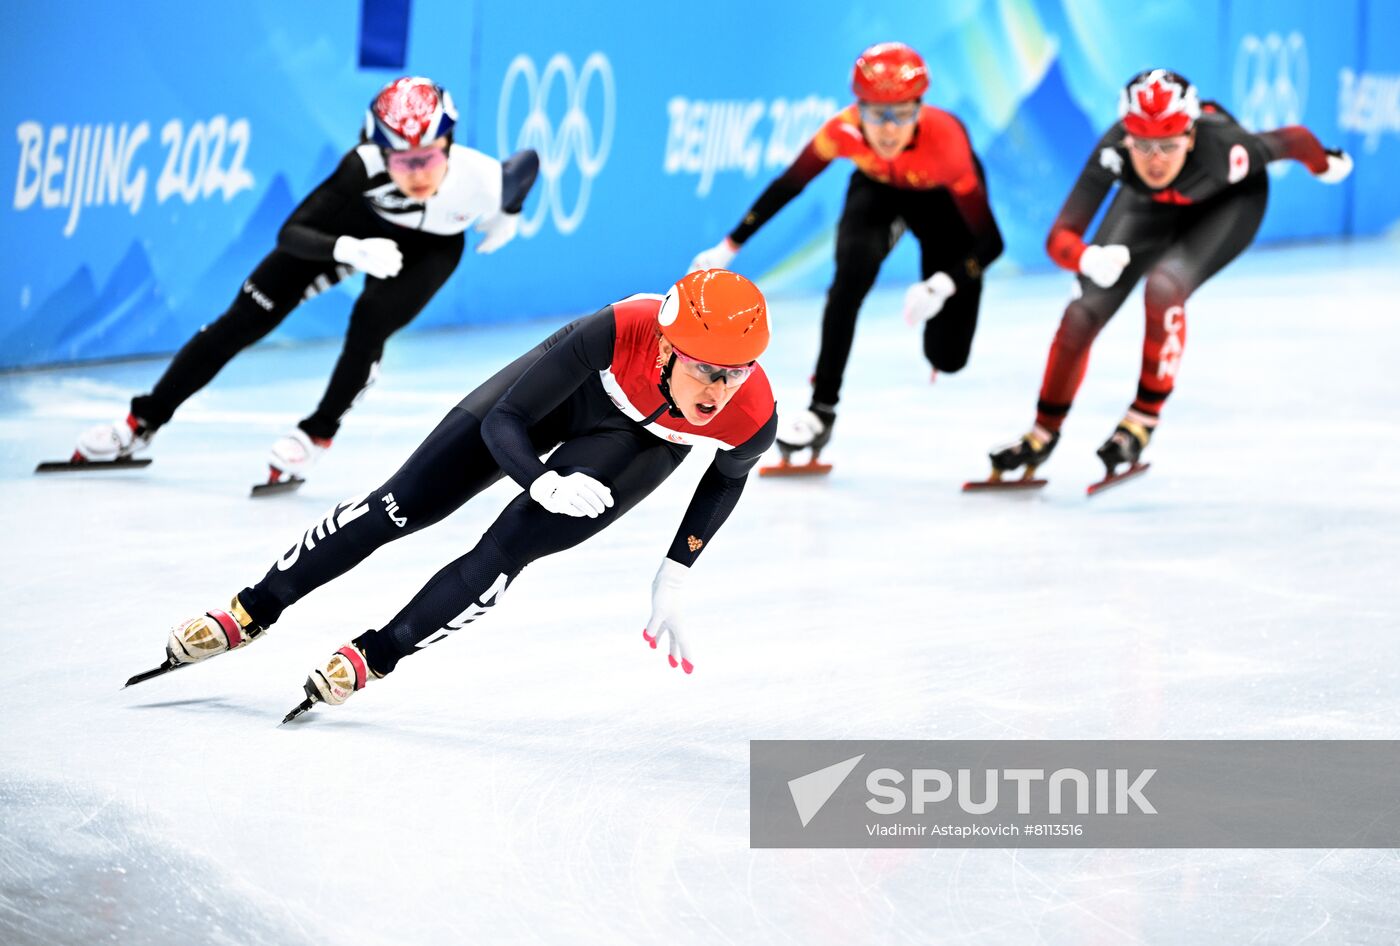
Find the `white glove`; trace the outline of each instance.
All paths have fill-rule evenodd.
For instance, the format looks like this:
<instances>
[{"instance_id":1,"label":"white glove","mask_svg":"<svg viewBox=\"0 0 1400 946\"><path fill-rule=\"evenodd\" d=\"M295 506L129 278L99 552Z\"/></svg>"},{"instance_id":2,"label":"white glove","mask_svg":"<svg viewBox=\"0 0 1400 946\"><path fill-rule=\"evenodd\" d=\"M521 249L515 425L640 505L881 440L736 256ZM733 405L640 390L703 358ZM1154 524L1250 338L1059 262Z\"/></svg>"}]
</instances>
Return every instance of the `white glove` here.
<instances>
[{"instance_id":1,"label":"white glove","mask_svg":"<svg viewBox=\"0 0 1400 946\"><path fill-rule=\"evenodd\" d=\"M1106 289L1110 288L1115 284L1130 261L1130 251L1125 245L1114 245L1102 246L1091 244L1086 247L1081 256L1079 264L1079 272L1101 288Z\"/></svg>"},{"instance_id":2,"label":"white glove","mask_svg":"<svg viewBox=\"0 0 1400 946\"><path fill-rule=\"evenodd\" d=\"M904 318L909 325L916 326L928 321L939 313L948 299L956 293L956 287L952 279L947 273L937 272L926 280L913 284L906 292L904 304Z\"/></svg>"},{"instance_id":3,"label":"white glove","mask_svg":"<svg viewBox=\"0 0 1400 946\"><path fill-rule=\"evenodd\" d=\"M1353 169L1353 160L1348 153L1340 149L1327 149L1327 170L1315 175L1317 179L1327 184L1334 184L1339 183L1347 178Z\"/></svg>"},{"instance_id":4,"label":"white glove","mask_svg":"<svg viewBox=\"0 0 1400 946\"><path fill-rule=\"evenodd\" d=\"M483 238L476 245L475 252L479 254L491 254L512 240L518 233L520 214L496 213L479 221L473 229L477 232L483 234Z\"/></svg>"},{"instance_id":5,"label":"white glove","mask_svg":"<svg viewBox=\"0 0 1400 946\"><path fill-rule=\"evenodd\" d=\"M610 489L596 479L581 472L574 472L562 477L558 472L549 470L537 478L530 486L529 495L549 512L577 517L596 518L614 504Z\"/></svg>"},{"instance_id":6,"label":"white glove","mask_svg":"<svg viewBox=\"0 0 1400 946\"><path fill-rule=\"evenodd\" d=\"M337 261L353 267L375 278L388 279L398 275L402 268L403 260L401 251L394 240L386 238L374 238L360 239L349 236L341 236L336 240L333 250L333 258Z\"/></svg>"},{"instance_id":7,"label":"white glove","mask_svg":"<svg viewBox=\"0 0 1400 946\"><path fill-rule=\"evenodd\" d=\"M682 635L683 626L680 616L680 599L682 590L689 575L689 568L668 558L664 559L653 581L652 588L652 612L642 636L653 649L657 648L659 639L666 633L670 635L668 660L672 668L679 667L687 674L693 673L693 664L689 659Z\"/></svg>"},{"instance_id":8,"label":"white glove","mask_svg":"<svg viewBox=\"0 0 1400 946\"><path fill-rule=\"evenodd\" d=\"M737 253L740 247L726 236L720 243L697 254L690 263L687 273L712 269L727 269Z\"/></svg>"}]
</instances>

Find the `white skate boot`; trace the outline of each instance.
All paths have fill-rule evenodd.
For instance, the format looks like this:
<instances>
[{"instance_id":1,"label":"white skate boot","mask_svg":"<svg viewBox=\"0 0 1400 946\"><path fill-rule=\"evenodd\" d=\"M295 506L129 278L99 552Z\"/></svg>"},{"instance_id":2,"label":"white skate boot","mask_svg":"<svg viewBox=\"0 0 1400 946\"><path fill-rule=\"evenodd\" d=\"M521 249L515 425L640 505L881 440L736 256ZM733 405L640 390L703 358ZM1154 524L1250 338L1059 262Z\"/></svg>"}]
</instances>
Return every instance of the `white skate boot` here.
<instances>
[{"instance_id":1,"label":"white skate boot","mask_svg":"<svg viewBox=\"0 0 1400 946\"><path fill-rule=\"evenodd\" d=\"M306 680L303 688L306 698L286 715L283 724L306 712L319 701L335 706L342 704L355 692L364 688L371 679L377 679L383 676L370 668L363 652L353 642L342 647L333 654L324 667L313 670Z\"/></svg>"},{"instance_id":2,"label":"white skate boot","mask_svg":"<svg viewBox=\"0 0 1400 946\"><path fill-rule=\"evenodd\" d=\"M235 595L228 610L212 609L197 617L181 622L171 630L166 647L166 660L158 667L131 677L125 685L129 686L225 652L245 646L262 635L266 628L255 624Z\"/></svg>"},{"instance_id":3,"label":"white skate boot","mask_svg":"<svg viewBox=\"0 0 1400 946\"><path fill-rule=\"evenodd\" d=\"M778 432L775 440L782 456L778 464L760 467L760 475L766 476L819 475L829 473L832 465L819 462L819 455L830 440L836 415L833 409L815 405L793 415L780 415ZM811 450L811 456L806 463L796 464L792 462L793 454L805 450Z\"/></svg>"},{"instance_id":4,"label":"white skate boot","mask_svg":"<svg viewBox=\"0 0 1400 946\"><path fill-rule=\"evenodd\" d=\"M129 413L124 420L92 427L82 433L78 440L72 459L73 463L119 463L131 461L134 454L147 448L154 433L140 420Z\"/></svg>"},{"instance_id":5,"label":"white skate boot","mask_svg":"<svg viewBox=\"0 0 1400 946\"><path fill-rule=\"evenodd\" d=\"M252 496L263 496L294 490L303 483L309 470L332 443L329 439L312 437L298 427L277 440L271 447L268 458L269 476L266 483L253 486Z\"/></svg>"}]
</instances>

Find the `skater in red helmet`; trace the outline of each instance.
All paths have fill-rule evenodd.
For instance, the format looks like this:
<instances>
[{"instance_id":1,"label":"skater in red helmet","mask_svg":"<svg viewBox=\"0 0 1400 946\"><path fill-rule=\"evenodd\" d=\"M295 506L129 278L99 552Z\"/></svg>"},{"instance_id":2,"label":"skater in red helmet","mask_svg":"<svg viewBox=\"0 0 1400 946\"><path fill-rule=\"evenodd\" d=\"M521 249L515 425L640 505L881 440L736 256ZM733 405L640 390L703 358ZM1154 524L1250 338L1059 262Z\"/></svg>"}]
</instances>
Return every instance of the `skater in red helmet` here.
<instances>
[{"instance_id":1,"label":"skater in red helmet","mask_svg":"<svg viewBox=\"0 0 1400 946\"><path fill-rule=\"evenodd\" d=\"M1087 367L1090 345L1141 277L1145 279L1146 329L1137 394L1123 419L1098 452L1109 482L1123 465L1133 472L1158 423L1161 408L1173 389L1186 336L1185 303L1197 289L1245 250L1258 231L1268 200L1267 164L1284 159L1298 160L1322 182L1337 183L1349 174L1353 162L1343 151L1324 148L1308 128L1292 126L1256 134L1246 131L1217 103L1200 101L1195 86L1177 73L1154 68L1134 76L1120 93L1120 118L1096 145L1053 226L1046 245L1053 261L1078 274L1075 297L1067 307L1049 353L1033 428L1018 441L990 453L995 478L1023 467L1031 472L1050 457ZM1114 184L1120 186L1091 242L1083 240L1086 229Z\"/></svg>"},{"instance_id":2,"label":"skater in red helmet","mask_svg":"<svg viewBox=\"0 0 1400 946\"><path fill-rule=\"evenodd\" d=\"M257 583L238 592L228 610L216 609L176 626L169 636L166 662L132 683L241 646L257 638L307 593L355 567L381 545L436 523L505 475L522 488L470 552L443 568L388 622L353 639L307 678L304 702L290 717L318 702L338 704L408 656L485 615L530 561L577 545L613 523L661 484L698 443L717 447L712 463L701 479L652 584L652 614L642 634L653 649L666 638L670 666L692 672L679 599L691 567L736 506L749 471L773 442L777 421L771 389L757 360L770 341L766 304L759 290L742 276L719 270L688 274L664 296L634 295L562 328L486 381L454 408L394 475L376 489L341 503L308 529Z\"/></svg>"},{"instance_id":3,"label":"skater in red helmet","mask_svg":"<svg viewBox=\"0 0 1400 946\"><path fill-rule=\"evenodd\" d=\"M823 315L822 336L809 409L784 418L777 438L786 462L795 451L811 449L811 463L792 469L823 473L829 468L814 462L831 437L844 370L850 354L858 311L888 253L906 229L921 243L921 281L908 288L904 306L906 321L923 327L924 353L936 371L956 372L966 365L976 325L984 269L1002 253L1003 242L990 208L983 171L962 125L954 116L921 101L930 84L927 66L918 53L903 43L882 43L865 50L855 62L851 83L857 101L826 122L787 171L771 183L725 240L695 256L691 269L728 265L744 243L838 156L855 163L837 233L835 274Z\"/></svg>"},{"instance_id":4,"label":"skater in red helmet","mask_svg":"<svg viewBox=\"0 0 1400 946\"><path fill-rule=\"evenodd\" d=\"M90 469L103 465L128 465L183 403L206 385L234 356L272 331L298 305L358 270L366 275L365 287L353 307L342 351L318 407L272 446L268 459L271 488L255 487L255 493L295 488L335 437L344 414L374 379L387 338L413 320L456 269L465 245L464 231L473 225L482 235L476 252L492 253L516 235L521 207L537 175L538 156L526 149L503 162L453 141L458 115L449 92L426 77L403 77L390 82L373 97L367 110L361 144L345 154L336 170L296 208L280 230L276 247L243 282L228 310L189 339L151 391L133 398L126 418L82 433L70 464Z\"/></svg>"}]
</instances>

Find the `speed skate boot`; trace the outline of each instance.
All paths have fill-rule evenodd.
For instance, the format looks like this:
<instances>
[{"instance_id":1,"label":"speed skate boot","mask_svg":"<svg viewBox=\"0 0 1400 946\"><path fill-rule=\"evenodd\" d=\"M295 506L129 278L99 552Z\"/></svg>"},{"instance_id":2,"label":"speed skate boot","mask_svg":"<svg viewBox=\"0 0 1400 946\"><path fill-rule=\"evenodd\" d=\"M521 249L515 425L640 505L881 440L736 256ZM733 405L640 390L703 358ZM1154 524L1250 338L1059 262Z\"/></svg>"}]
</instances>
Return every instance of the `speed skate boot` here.
<instances>
[{"instance_id":1,"label":"speed skate boot","mask_svg":"<svg viewBox=\"0 0 1400 946\"><path fill-rule=\"evenodd\" d=\"M284 717L283 724L310 710L316 703L342 704L355 692L366 686L370 679L377 679L385 676L371 669L364 653L354 641L335 651L323 668L317 668L310 673L303 687L306 698Z\"/></svg>"},{"instance_id":2,"label":"speed skate boot","mask_svg":"<svg viewBox=\"0 0 1400 946\"><path fill-rule=\"evenodd\" d=\"M267 483L255 489L255 495L295 488L305 481L306 475L319 458L332 445L329 438L312 437L298 426L276 441L271 447L268 458L269 471Z\"/></svg>"},{"instance_id":3,"label":"speed skate boot","mask_svg":"<svg viewBox=\"0 0 1400 946\"><path fill-rule=\"evenodd\" d=\"M832 466L818 462L822 450L830 441L836 415L833 407L813 402L809 408L790 417L780 417L779 430L775 439L781 455L780 464L760 468L760 475L796 475L829 473ZM793 463L793 455L804 450L811 450L808 462L801 464Z\"/></svg>"},{"instance_id":4,"label":"speed skate boot","mask_svg":"<svg viewBox=\"0 0 1400 946\"><path fill-rule=\"evenodd\" d=\"M1138 466L1142 452L1148 444L1156 425L1156 418L1130 410L1112 434L1096 452L1106 468L1106 476L1111 477L1115 475L1119 466L1125 464L1131 469Z\"/></svg>"},{"instance_id":5,"label":"speed skate boot","mask_svg":"<svg viewBox=\"0 0 1400 946\"><path fill-rule=\"evenodd\" d=\"M1038 467L1047 461L1058 442L1060 435L1058 431L1051 431L1037 423L1031 430L1017 441L991 451L989 456L993 469L992 479L998 481L1007 473L1025 467L1024 480L1032 480Z\"/></svg>"},{"instance_id":6,"label":"speed skate boot","mask_svg":"<svg viewBox=\"0 0 1400 946\"><path fill-rule=\"evenodd\" d=\"M129 413L125 419L114 423L94 426L83 432L79 438L71 462L76 463L109 463L129 460L135 454L148 448L155 431L139 418Z\"/></svg>"},{"instance_id":7,"label":"speed skate boot","mask_svg":"<svg viewBox=\"0 0 1400 946\"><path fill-rule=\"evenodd\" d=\"M228 610L212 609L199 616L180 623L172 629L167 640L165 661L155 669L130 677L125 686L130 686L222 653L245 646L262 635L266 628L255 623L235 596Z\"/></svg>"},{"instance_id":8,"label":"speed skate boot","mask_svg":"<svg viewBox=\"0 0 1400 946\"><path fill-rule=\"evenodd\" d=\"M235 595L228 610L211 609L200 616L183 622L172 629L166 649L168 659L177 664L190 664L244 646L261 636L266 629L254 623Z\"/></svg>"}]
</instances>

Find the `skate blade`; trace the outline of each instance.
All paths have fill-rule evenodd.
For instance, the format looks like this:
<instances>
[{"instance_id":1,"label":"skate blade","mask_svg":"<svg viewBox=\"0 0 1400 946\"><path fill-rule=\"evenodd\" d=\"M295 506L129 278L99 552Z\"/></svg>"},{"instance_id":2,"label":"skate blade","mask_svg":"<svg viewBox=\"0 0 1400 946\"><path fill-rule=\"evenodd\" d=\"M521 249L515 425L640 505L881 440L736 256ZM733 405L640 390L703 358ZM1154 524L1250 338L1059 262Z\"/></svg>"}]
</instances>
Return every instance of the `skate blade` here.
<instances>
[{"instance_id":1,"label":"skate blade","mask_svg":"<svg viewBox=\"0 0 1400 946\"><path fill-rule=\"evenodd\" d=\"M123 688L138 684L181 668L192 665L187 663L175 663L168 659L159 666L150 670L134 675L127 680Z\"/></svg>"},{"instance_id":2,"label":"skate blade","mask_svg":"<svg viewBox=\"0 0 1400 946\"><path fill-rule=\"evenodd\" d=\"M1086 489L1086 496L1093 496L1112 487L1134 478L1146 472L1150 467L1150 463L1137 463L1121 473L1112 474L1097 482L1090 484Z\"/></svg>"},{"instance_id":3,"label":"skate blade","mask_svg":"<svg viewBox=\"0 0 1400 946\"><path fill-rule=\"evenodd\" d=\"M286 714L284 718L279 725L284 725L294 720L311 709L317 701L308 697Z\"/></svg>"},{"instance_id":4,"label":"skate blade","mask_svg":"<svg viewBox=\"0 0 1400 946\"><path fill-rule=\"evenodd\" d=\"M981 481L967 481L962 486L962 492L980 492L1027 491L1043 488L1048 484L1048 480L1042 479L1029 479L997 480L990 479Z\"/></svg>"},{"instance_id":5,"label":"skate blade","mask_svg":"<svg viewBox=\"0 0 1400 946\"><path fill-rule=\"evenodd\" d=\"M146 467L152 463L152 458L132 458L128 457L105 461L74 460L60 461L47 461L39 463L35 469L34 473L45 473L79 471L102 471L118 469L134 469Z\"/></svg>"},{"instance_id":6,"label":"skate blade","mask_svg":"<svg viewBox=\"0 0 1400 946\"><path fill-rule=\"evenodd\" d=\"M802 477L821 476L829 474L832 469L832 464L819 462L814 459L802 464L794 464L785 459L778 463L760 467L759 472L760 476L769 477Z\"/></svg>"},{"instance_id":7,"label":"skate blade","mask_svg":"<svg viewBox=\"0 0 1400 946\"><path fill-rule=\"evenodd\" d=\"M289 479L253 485L250 494L250 498L256 498L273 496L296 491L306 482L304 478L293 477Z\"/></svg>"}]
</instances>

